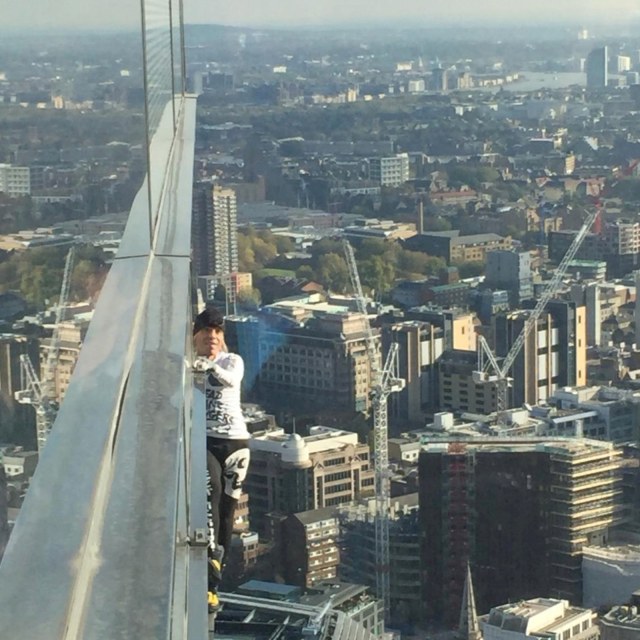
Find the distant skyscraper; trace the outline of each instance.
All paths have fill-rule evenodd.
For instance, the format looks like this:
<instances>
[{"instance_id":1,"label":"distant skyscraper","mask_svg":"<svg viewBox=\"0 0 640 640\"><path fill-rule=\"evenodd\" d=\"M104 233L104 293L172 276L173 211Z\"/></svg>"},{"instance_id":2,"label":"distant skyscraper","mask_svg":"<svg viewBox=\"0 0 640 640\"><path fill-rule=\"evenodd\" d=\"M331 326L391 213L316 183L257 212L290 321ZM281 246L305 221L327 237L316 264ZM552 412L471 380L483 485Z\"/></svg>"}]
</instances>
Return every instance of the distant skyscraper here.
<instances>
[{"instance_id":1,"label":"distant skyscraper","mask_svg":"<svg viewBox=\"0 0 640 640\"><path fill-rule=\"evenodd\" d=\"M194 254L194 261L198 275L227 275L238 271L237 221L237 204L235 190L217 185L213 186L209 183L202 183L194 186L193 209L193 222L192 226Z\"/></svg>"},{"instance_id":2,"label":"distant skyscraper","mask_svg":"<svg viewBox=\"0 0 640 640\"><path fill-rule=\"evenodd\" d=\"M582 601L582 547L588 544L601 544L609 539L611 529L623 522L622 450L609 443L585 439L568 439L487 438L423 444L419 459L419 486L422 594L427 619L441 619L453 625L460 608L469 561L474 568L476 597L479 611L486 611L502 602L515 601L542 593L576 602Z\"/></svg>"},{"instance_id":3,"label":"distant skyscraper","mask_svg":"<svg viewBox=\"0 0 640 640\"><path fill-rule=\"evenodd\" d=\"M431 81L431 89L435 91L448 91L448 75L447 70L441 67L437 67L432 70Z\"/></svg>"},{"instance_id":4,"label":"distant skyscraper","mask_svg":"<svg viewBox=\"0 0 640 640\"><path fill-rule=\"evenodd\" d=\"M606 88L608 81L608 48L605 46L592 50L588 55L586 64L587 86L590 89Z\"/></svg>"},{"instance_id":5,"label":"distant skyscraper","mask_svg":"<svg viewBox=\"0 0 640 640\"><path fill-rule=\"evenodd\" d=\"M398 322L385 329L383 336L385 348L391 343L399 344L399 354L398 358L399 376L407 382L405 388L390 399L390 414L398 421L405 425L409 423L418 426L424 426L429 408L433 409L437 403L437 370L436 361L443 354L445 341L443 329L425 322L415 321Z\"/></svg>"},{"instance_id":6,"label":"distant skyscraper","mask_svg":"<svg viewBox=\"0 0 640 640\"><path fill-rule=\"evenodd\" d=\"M510 390L511 395L510 406L519 407L525 403L536 404L547 399L558 389L564 386L581 386L586 384L586 312L584 307L571 302L552 300L536 324L536 331L531 331L512 367L513 385ZM497 316L494 321L496 352L499 356L505 356L521 332L530 312L519 310L508 314Z\"/></svg>"},{"instance_id":7,"label":"distant skyscraper","mask_svg":"<svg viewBox=\"0 0 640 640\"><path fill-rule=\"evenodd\" d=\"M216 186L213 189L213 208L212 212L213 220L213 253L214 273L221 274L228 274L238 271L237 222L237 207L235 190Z\"/></svg>"}]
</instances>

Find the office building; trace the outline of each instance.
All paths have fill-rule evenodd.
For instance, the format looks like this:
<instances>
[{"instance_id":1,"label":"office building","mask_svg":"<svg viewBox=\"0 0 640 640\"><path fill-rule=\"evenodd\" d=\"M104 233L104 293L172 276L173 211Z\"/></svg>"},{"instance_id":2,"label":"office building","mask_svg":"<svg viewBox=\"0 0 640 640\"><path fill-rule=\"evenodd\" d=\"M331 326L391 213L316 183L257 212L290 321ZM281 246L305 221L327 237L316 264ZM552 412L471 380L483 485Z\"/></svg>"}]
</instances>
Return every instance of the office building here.
<instances>
[{"instance_id":1,"label":"office building","mask_svg":"<svg viewBox=\"0 0 640 640\"><path fill-rule=\"evenodd\" d=\"M585 420L582 429L584 436L616 443L628 443L640 441L640 393L611 386L591 386L589 387L564 387L558 390L550 397L548 402L564 412L577 409L588 413L589 417Z\"/></svg>"},{"instance_id":2,"label":"office building","mask_svg":"<svg viewBox=\"0 0 640 640\"><path fill-rule=\"evenodd\" d=\"M226 570L224 573L222 586L223 590L228 590L233 589L253 575L257 569L260 560L263 554L266 554L266 547L260 545L258 533L249 531L234 534L232 538L230 552L226 564Z\"/></svg>"},{"instance_id":3,"label":"office building","mask_svg":"<svg viewBox=\"0 0 640 640\"><path fill-rule=\"evenodd\" d=\"M419 481L423 584L422 594L428 620L443 618L451 623L460 606L468 561L474 569L478 609L483 612L502 602L534 597L539 592L578 603L582 602L582 548L589 544L601 544L609 538L612 529L623 522L621 475L622 451L611 444L587 439L489 438L424 443L419 460Z\"/></svg>"},{"instance_id":4,"label":"office building","mask_svg":"<svg viewBox=\"0 0 640 640\"><path fill-rule=\"evenodd\" d=\"M521 305L523 301L533 298L533 288L531 266L531 256L529 252L503 251L490 251L486 255L485 285L492 289L505 290L509 292L510 303L514 307Z\"/></svg>"},{"instance_id":5,"label":"office building","mask_svg":"<svg viewBox=\"0 0 640 640\"><path fill-rule=\"evenodd\" d=\"M444 351L444 330L428 323L417 321L404 321L386 327L382 333L383 350L386 354L392 342L398 344L398 377L405 380L405 387L399 392L391 395L389 401L389 411L394 423L409 424L423 427L428 414L432 413L437 404L437 361Z\"/></svg>"},{"instance_id":6,"label":"office building","mask_svg":"<svg viewBox=\"0 0 640 640\"><path fill-rule=\"evenodd\" d=\"M309 430L309 435L304 437L296 434L286 434L282 428L254 434L250 444L252 458L245 486L249 498L251 529L260 532L261 537L271 537L270 529L271 519L311 510L332 507L372 494L374 489L374 474L368 445L359 443L357 434L346 431L316 425Z\"/></svg>"},{"instance_id":7,"label":"office building","mask_svg":"<svg viewBox=\"0 0 640 640\"><path fill-rule=\"evenodd\" d=\"M515 603L493 607L488 615L481 618L481 626L484 640L528 640L532 638L554 638L558 640L598 640L600 634L593 611L573 606L566 600L558 600L546 598L535 598Z\"/></svg>"},{"instance_id":8,"label":"office building","mask_svg":"<svg viewBox=\"0 0 640 640\"><path fill-rule=\"evenodd\" d=\"M582 386L586 384L586 317L585 308L572 302L553 300L548 303L546 310L537 321L535 330L531 330L511 369L510 375L513 379L510 391L509 406L519 407L526 403L534 405L546 400L558 389L565 386ZM494 320L496 355L505 357L524 327L531 311L520 310L496 316Z\"/></svg>"},{"instance_id":9,"label":"office building","mask_svg":"<svg viewBox=\"0 0 640 640\"><path fill-rule=\"evenodd\" d=\"M477 310L478 316L483 324L489 326L494 316L507 311L511 308L510 295L509 291L498 289L485 289L477 294L475 298L475 307Z\"/></svg>"},{"instance_id":10,"label":"office building","mask_svg":"<svg viewBox=\"0 0 640 640\"><path fill-rule=\"evenodd\" d=\"M448 70L441 67L437 67L432 70L430 82L430 89L434 91L441 92L446 92L449 88L448 84L449 76Z\"/></svg>"},{"instance_id":11,"label":"office building","mask_svg":"<svg viewBox=\"0 0 640 640\"><path fill-rule=\"evenodd\" d=\"M640 223L620 220L603 224L601 234L588 233L577 253L577 260L605 260L607 267L607 274L609 278L621 278L633 271L640 268ZM565 254L576 235L577 231L554 231L549 234L549 258L558 263Z\"/></svg>"},{"instance_id":12,"label":"office building","mask_svg":"<svg viewBox=\"0 0 640 640\"><path fill-rule=\"evenodd\" d=\"M473 314L461 309L454 309L420 306L409 309L404 316L407 320L426 322L444 331L445 349L475 350L477 345L475 327L475 318Z\"/></svg>"},{"instance_id":13,"label":"office building","mask_svg":"<svg viewBox=\"0 0 640 640\"><path fill-rule=\"evenodd\" d=\"M605 46L593 50L589 53L585 64L587 79L587 89L602 89L607 87L608 81L608 48Z\"/></svg>"},{"instance_id":14,"label":"office building","mask_svg":"<svg viewBox=\"0 0 640 640\"><path fill-rule=\"evenodd\" d=\"M369 158L369 178L382 186L396 187L408 181L410 177L409 168L409 155L406 153L401 153L393 156Z\"/></svg>"},{"instance_id":15,"label":"office building","mask_svg":"<svg viewBox=\"0 0 640 640\"><path fill-rule=\"evenodd\" d=\"M405 247L410 250L424 252L430 255L444 258L449 263L476 262L485 262L486 256L489 252L499 250L510 250L512 246L512 240L511 236L503 237L494 233L490 233L467 235L461 235L459 230L438 232L430 232L413 236L405 241Z\"/></svg>"},{"instance_id":16,"label":"office building","mask_svg":"<svg viewBox=\"0 0 640 640\"><path fill-rule=\"evenodd\" d=\"M601 260L573 260L569 262L566 274L572 276L579 281L588 280L605 281L607 268L606 262Z\"/></svg>"},{"instance_id":17,"label":"office building","mask_svg":"<svg viewBox=\"0 0 640 640\"><path fill-rule=\"evenodd\" d=\"M52 373L51 398L60 405L63 400L80 353L81 347L90 322L86 321L69 321L60 323L58 330L58 349L51 373ZM40 352L40 368L44 373L51 347L49 338L41 341Z\"/></svg>"},{"instance_id":18,"label":"office building","mask_svg":"<svg viewBox=\"0 0 640 640\"><path fill-rule=\"evenodd\" d=\"M444 351L437 364L438 388L438 410L460 413L466 412L487 415L497 410L496 385L492 382L476 382L473 374L478 368L478 357L475 351L452 349Z\"/></svg>"},{"instance_id":19,"label":"office building","mask_svg":"<svg viewBox=\"0 0 640 640\"><path fill-rule=\"evenodd\" d=\"M563 230L550 230L547 236L548 242L549 259L559 264L562 259L571 245L578 231L573 230ZM605 258L599 234L589 232L585 236L576 254L575 260L600 260Z\"/></svg>"},{"instance_id":20,"label":"office building","mask_svg":"<svg viewBox=\"0 0 640 640\"><path fill-rule=\"evenodd\" d=\"M632 61L630 56L620 55L616 55L616 69L618 74L623 74L623 73L631 71L632 65Z\"/></svg>"},{"instance_id":21,"label":"office building","mask_svg":"<svg viewBox=\"0 0 640 640\"><path fill-rule=\"evenodd\" d=\"M403 624L420 622L421 617L421 579L419 558L420 538L418 511L418 493L395 497L391 500L390 517L390 597L392 618ZM376 571L375 548L375 499L370 499L359 503L341 506L339 510L341 555L339 568L341 579L375 587Z\"/></svg>"},{"instance_id":22,"label":"office building","mask_svg":"<svg viewBox=\"0 0 640 640\"><path fill-rule=\"evenodd\" d=\"M609 277L622 277L635 270L640 268L640 223L621 220L605 224L602 229L601 239L602 249L607 264Z\"/></svg>"},{"instance_id":23,"label":"office building","mask_svg":"<svg viewBox=\"0 0 640 640\"><path fill-rule=\"evenodd\" d=\"M16 197L27 196L31 194L31 190L30 167L16 166L9 164L0 164L0 192L10 197Z\"/></svg>"},{"instance_id":24,"label":"office building","mask_svg":"<svg viewBox=\"0 0 640 640\"><path fill-rule=\"evenodd\" d=\"M327 409L327 398L331 398L331 409L345 412L367 412L370 408L371 368L366 344L367 337L362 316L349 310L347 306L325 303L317 293L269 305L254 317L241 319L231 318L228 323L233 340L246 363L245 382L247 392L256 396L267 407L274 405L300 411ZM376 341L379 345L379 334L375 332Z\"/></svg>"},{"instance_id":25,"label":"office building","mask_svg":"<svg viewBox=\"0 0 640 640\"><path fill-rule=\"evenodd\" d=\"M238 271L237 220L237 204L235 190L208 182L194 184L193 197L192 242L196 272L198 276L212 275L225 276Z\"/></svg>"},{"instance_id":26,"label":"office building","mask_svg":"<svg viewBox=\"0 0 640 640\"><path fill-rule=\"evenodd\" d=\"M319 582L336 579L340 560L340 554L338 545L339 525L335 507L327 507L290 515L283 521L276 542L278 549L278 568L286 583L303 587L312 587Z\"/></svg>"}]
</instances>

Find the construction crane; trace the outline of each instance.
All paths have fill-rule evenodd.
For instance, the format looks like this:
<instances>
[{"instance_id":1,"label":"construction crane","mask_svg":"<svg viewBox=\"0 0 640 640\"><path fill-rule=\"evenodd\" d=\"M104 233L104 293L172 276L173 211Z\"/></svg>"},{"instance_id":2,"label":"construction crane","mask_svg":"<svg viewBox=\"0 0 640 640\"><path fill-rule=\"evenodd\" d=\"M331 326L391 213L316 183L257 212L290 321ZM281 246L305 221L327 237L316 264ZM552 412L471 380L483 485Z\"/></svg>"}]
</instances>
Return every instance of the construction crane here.
<instances>
[{"instance_id":1,"label":"construction crane","mask_svg":"<svg viewBox=\"0 0 640 640\"><path fill-rule=\"evenodd\" d=\"M23 404L29 404L34 407L36 415L36 430L38 451L41 452L56 415L56 408L46 395L44 395L41 383L36 373L31 360L28 355L24 354L19 357L20 365L21 389L15 393L15 398L18 403Z\"/></svg>"},{"instance_id":2,"label":"construction crane","mask_svg":"<svg viewBox=\"0 0 640 640\"><path fill-rule=\"evenodd\" d=\"M35 407L38 451L41 452L55 420L57 412L55 381L55 372L59 356L60 342L60 326L64 309L68 300L71 283L71 278L76 248L72 246L67 254L63 275L61 290L55 315L54 326L47 356L44 364L42 378L38 379L32 362L27 354L20 355L21 389L15 395L17 401L22 404L31 404Z\"/></svg>"},{"instance_id":3,"label":"construction crane","mask_svg":"<svg viewBox=\"0 0 640 640\"><path fill-rule=\"evenodd\" d=\"M383 368L380 367L375 338L369 321L367 307L359 276L353 248L345 238L343 242L351 281L359 310L362 315L366 334L366 343L371 375L371 399L373 419L375 491L376 508L375 529L376 590L378 596L383 602L386 619L390 611L390 572L389 527L390 493L388 442L388 399L390 394L401 391L406 383L397 376L398 344L392 342Z\"/></svg>"},{"instance_id":4,"label":"construction crane","mask_svg":"<svg viewBox=\"0 0 640 640\"><path fill-rule=\"evenodd\" d=\"M499 421L504 418L504 413L508 406L508 390L511 385L511 380L509 372L520 352L531 331L536 324L547 304L556 293L560 285L570 263L574 258L584 239L600 213L600 209L597 207L588 213L584 222L539 299L536 305L527 318L521 331L503 361L499 363L484 337L478 335L478 369L473 375L474 382L495 383L496 387L496 407Z\"/></svg>"}]
</instances>

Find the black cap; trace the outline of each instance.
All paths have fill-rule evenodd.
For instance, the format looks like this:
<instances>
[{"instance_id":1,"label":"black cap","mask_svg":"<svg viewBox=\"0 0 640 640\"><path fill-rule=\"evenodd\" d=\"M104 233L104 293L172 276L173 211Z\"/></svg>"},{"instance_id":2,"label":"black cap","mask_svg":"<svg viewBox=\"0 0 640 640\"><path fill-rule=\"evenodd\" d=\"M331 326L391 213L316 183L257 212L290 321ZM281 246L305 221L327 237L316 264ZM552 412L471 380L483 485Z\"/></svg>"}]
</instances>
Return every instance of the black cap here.
<instances>
[{"instance_id":1,"label":"black cap","mask_svg":"<svg viewBox=\"0 0 640 640\"><path fill-rule=\"evenodd\" d=\"M194 335L204 328L224 329L224 316L216 307L208 307L203 311L197 315L194 321L193 332Z\"/></svg>"}]
</instances>

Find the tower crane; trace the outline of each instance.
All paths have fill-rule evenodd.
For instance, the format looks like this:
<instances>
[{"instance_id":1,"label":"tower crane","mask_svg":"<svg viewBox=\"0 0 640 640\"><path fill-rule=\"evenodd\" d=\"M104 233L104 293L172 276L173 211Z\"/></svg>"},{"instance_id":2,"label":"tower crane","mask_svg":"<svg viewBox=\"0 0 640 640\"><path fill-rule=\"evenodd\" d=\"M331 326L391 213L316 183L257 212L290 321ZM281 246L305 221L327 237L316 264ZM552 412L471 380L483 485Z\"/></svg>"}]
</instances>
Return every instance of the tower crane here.
<instances>
[{"instance_id":1,"label":"tower crane","mask_svg":"<svg viewBox=\"0 0 640 640\"><path fill-rule=\"evenodd\" d=\"M376 588L378 597L383 601L386 618L390 611L390 567L389 534L390 488L388 447L388 411L387 402L390 394L400 391L405 387L405 381L397 376L398 344L392 342L383 369L380 365L373 332L369 321L365 298L363 293L353 249L345 238L343 242L352 286L355 293L358 308L363 317L366 335L366 343L371 375L371 398L373 418L375 491L376 508L375 525Z\"/></svg>"},{"instance_id":2,"label":"tower crane","mask_svg":"<svg viewBox=\"0 0 640 640\"><path fill-rule=\"evenodd\" d=\"M43 371L42 379L39 379L28 355L24 354L20 356L21 388L15 395L17 401L22 404L32 404L36 412L36 424L38 451L41 452L55 420L57 409L55 398L55 371L59 355L60 343L60 325L64 308L68 300L71 283L71 278L76 248L72 246L67 254L65 264L60 295L56 311L53 331Z\"/></svg>"},{"instance_id":3,"label":"tower crane","mask_svg":"<svg viewBox=\"0 0 640 640\"><path fill-rule=\"evenodd\" d=\"M536 305L527 318L521 331L503 361L499 363L484 337L478 335L478 369L473 375L474 382L491 382L496 384L496 407L499 420L504 416L504 412L508 407L508 390L511 385L511 380L509 372L520 352L531 331L536 324L547 304L556 293L570 263L574 258L583 241L599 214L601 210L597 207L588 213L584 222L539 299Z\"/></svg>"}]
</instances>

